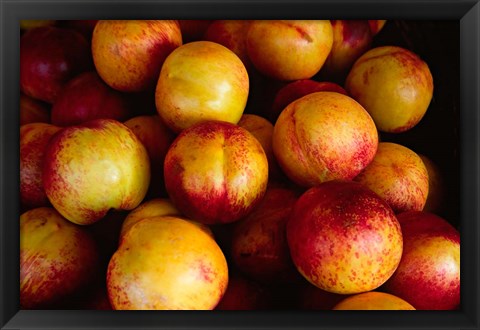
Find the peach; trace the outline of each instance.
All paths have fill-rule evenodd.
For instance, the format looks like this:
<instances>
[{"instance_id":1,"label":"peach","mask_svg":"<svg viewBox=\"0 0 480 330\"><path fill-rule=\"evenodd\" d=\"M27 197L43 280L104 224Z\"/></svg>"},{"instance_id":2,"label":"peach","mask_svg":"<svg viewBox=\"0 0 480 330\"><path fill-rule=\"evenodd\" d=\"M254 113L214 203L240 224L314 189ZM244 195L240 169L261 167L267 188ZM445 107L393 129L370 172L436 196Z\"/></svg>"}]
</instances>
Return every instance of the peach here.
<instances>
[{"instance_id":1,"label":"peach","mask_svg":"<svg viewBox=\"0 0 480 330\"><path fill-rule=\"evenodd\" d=\"M106 84L102 80L95 71L89 71L81 74L73 78L63 87L52 107L51 114L51 123L58 126L70 126L79 124L96 119L114 119L120 121L126 120L131 117L132 110L127 98L121 93L113 89Z\"/></svg>"},{"instance_id":2,"label":"peach","mask_svg":"<svg viewBox=\"0 0 480 330\"><path fill-rule=\"evenodd\" d=\"M122 92L136 92L146 90L154 87L161 68L167 56L176 48L182 45L182 38L178 21L166 20L100 20L95 27L92 38L92 51L94 63L98 73L109 86Z\"/></svg>"},{"instance_id":3,"label":"peach","mask_svg":"<svg viewBox=\"0 0 480 330\"><path fill-rule=\"evenodd\" d=\"M423 209L427 199L429 188L429 179L427 170L421 158L412 150L399 144L387 142L380 142L374 159L354 180L361 183L376 193L385 200L396 213L413 210L420 211Z\"/></svg>"},{"instance_id":4,"label":"peach","mask_svg":"<svg viewBox=\"0 0 480 330\"><path fill-rule=\"evenodd\" d=\"M76 126L66 127L52 138L45 153L43 173L43 180L44 188L48 198L54 207L67 219L77 224L91 224L103 218L110 209L130 210L138 206L146 195L150 179L150 164L147 152L144 146L131 130L120 122L110 119L98 119Z\"/></svg>"},{"instance_id":5,"label":"peach","mask_svg":"<svg viewBox=\"0 0 480 330\"><path fill-rule=\"evenodd\" d=\"M159 76L155 94L156 105L159 115L172 130L179 132L197 123L209 120L217 120L229 122L235 124L240 120L247 102L249 87L248 75L244 65L237 55L227 48L219 44L208 41L198 41L186 44L178 48L166 59Z\"/></svg>"},{"instance_id":6,"label":"peach","mask_svg":"<svg viewBox=\"0 0 480 330\"><path fill-rule=\"evenodd\" d=\"M183 131L172 144L165 158L164 171L167 192L175 206L190 219L207 224L225 223L234 222L247 215L260 201L265 193L268 180L268 163L264 150L256 138L246 130L234 124L218 121L206 121Z\"/></svg>"},{"instance_id":7,"label":"peach","mask_svg":"<svg viewBox=\"0 0 480 330\"><path fill-rule=\"evenodd\" d=\"M342 94L347 95L346 91L342 87L335 83L331 82L320 82L308 79L303 79L292 82L279 89L275 96L272 106L272 112L269 117L274 121L276 121L278 117L285 107L294 101L304 96L315 92L324 91L336 92Z\"/></svg>"},{"instance_id":8,"label":"peach","mask_svg":"<svg viewBox=\"0 0 480 330\"><path fill-rule=\"evenodd\" d=\"M246 45L246 38L250 22L249 20L214 20L208 27L203 37L204 40L215 42L220 44L226 47L232 51L241 59L247 70L250 70L251 66L252 65L248 56Z\"/></svg>"},{"instance_id":9,"label":"peach","mask_svg":"<svg viewBox=\"0 0 480 330\"><path fill-rule=\"evenodd\" d=\"M352 294L370 291L379 287L387 281L397 268L402 255L402 231L394 213L387 203L372 191L358 183L350 181L329 181L309 189L297 201L287 223L287 239L292 259L298 270L307 280L319 288L329 292L343 294Z\"/></svg>"},{"instance_id":10,"label":"peach","mask_svg":"<svg viewBox=\"0 0 480 330\"><path fill-rule=\"evenodd\" d=\"M125 219L122 225L120 233L120 241L125 235L128 230L134 225L140 221L146 218L164 216L172 216L183 217L179 211L175 207L168 199L157 198L145 202L141 204L136 208L129 213ZM194 224L213 237L213 234L208 226L196 222L190 221ZM184 220L191 221L186 219Z\"/></svg>"},{"instance_id":11,"label":"peach","mask_svg":"<svg viewBox=\"0 0 480 330\"><path fill-rule=\"evenodd\" d=\"M20 217L20 307L26 309L46 308L87 285L92 278L92 270L97 267L98 258L94 241L85 229L68 221L52 208L46 207L41 207L23 213Z\"/></svg>"},{"instance_id":12,"label":"peach","mask_svg":"<svg viewBox=\"0 0 480 330\"><path fill-rule=\"evenodd\" d=\"M431 159L424 155L419 154L419 156L422 160L427 170L428 175L429 179L429 185L427 199L423 211L427 212L436 213L440 213L445 209L446 193L447 193L445 180L444 175L438 165L431 160Z\"/></svg>"},{"instance_id":13,"label":"peach","mask_svg":"<svg viewBox=\"0 0 480 330\"><path fill-rule=\"evenodd\" d=\"M45 206L50 204L44 189L42 181L42 177L43 159L48 143L54 134L62 128L45 123L32 123L20 126L20 200L24 207L31 208Z\"/></svg>"},{"instance_id":14,"label":"peach","mask_svg":"<svg viewBox=\"0 0 480 330\"><path fill-rule=\"evenodd\" d=\"M376 153L378 142L378 134L373 120L361 105L348 96L333 92L316 92L307 95L289 104L281 113L274 127L273 140L273 148L274 154L281 168L290 179L301 186L310 187L329 180L340 179L351 180L372 161Z\"/></svg>"},{"instance_id":15,"label":"peach","mask_svg":"<svg viewBox=\"0 0 480 330\"><path fill-rule=\"evenodd\" d=\"M433 95L433 78L427 64L414 53L404 48L393 46L382 46L370 50L365 53L355 62L346 79L345 86L348 93L361 104L371 115L380 131L394 133L398 133L406 131L418 124L427 111Z\"/></svg>"},{"instance_id":16,"label":"peach","mask_svg":"<svg viewBox=\"0 0 480 330\"><path fill-rule=\"evenodd\" d=\"M250 25L246 39L247 52L249 57L255 68L265 75L280 80L288 81L311 78L320 70L331 50L333 42L333 36L332 27L329 20L254 20Z\"/></svg>"},{"instance_id":17,"label":"peach","mask_svg":"<svg viewBox=\"0 0 480 330\"><path fill-rule=\"evenodd\" d=\"M293 207L297 199L297 194L289 189L268 189L260 204L244 219L236 223L234 228L232 240L232 259L237 268L252 279L265 283L284 282L291 282L297 278L298 273L295 268L290 257L289 248L286 239L286 223Z\"/></svg>"},{"instance_id":18,"label":"peach","mask_svg":"<svg viewBox=\"0 0 480 330\"><path fill-rule=\"evenodd\" d=\"M52 104L56 99L59 93L66 83L78 74L92 69L92 58L88 42L81 34L75 31L51 26L32 28L27 31L21 36L20 43L20 91L33 98Z\"/></svg>"},{"instance_id":19,"label":"peach","mask_svg":"<svg viewBox=\"0 0 480 330\"><path fill-rule=\"evenodd\" d=\"M382 292L371 291L371 292L362 293L351 296L343 300L334 306L333 310L416 310L413 306L406 301L400 298L390 294Z\"/></svg>"},{"instance_id":20,"label":"peach","mask_svg":"<svg viewBox=\"0 0 480 330\"><path fill-rule=\"evenodd\" d=\"M272 142L273 130L274 128L272 124L266 119L257 115L251 114L244 114L241 118L237 125L247 130L259 141L263 148L265 152L268 161L269 175L269 180L278 179L282 175L279 168L273 153Z\"/></svg>"},{"instance_id":21,"label":"peach","mask_svg":"<svg viewBox=\"0 0 480 330\"><path fill-rule=\"evenodd\" d=\"M143 115L134 117L123 123L130 128L143 144L145 147L149 156L151 167L151 183L150 183L148 195L154 197L162 197L166 196L165 186L164 188L163 170L164 162L166 154L170 146L174 139L174 135L163 122L158 115Z\"/></svg>"},{"instance_id":22,"label":"peach","mask_svg":"<svg viewBox=\"0 0 480 330\"><path fill-rule=\"evenodd\" d=\"M209 310L214 308L225 293L228 283L228 268L224 255L212 237L195 225L180 218L164 216L147 218L137 223L129 229L121 241L118 249L113 255L108 267L107 280L107 288L112 307L117 310Z\"/></svg>"},{"instance_id":23,"label":"peach","mask_svg":"<svg viewBox=\"0 0 480 330\"><path fill-rule=\"evenodd\" d=\"M430 213L418 211L400 213L397 217L402 229L404 240L404 252L397 270L387 282L384 287L385 291L404 299L420 310L452 310L458 308L460 303L460 236L457 230L444 219Z\"/></svg>"},{"instance_id":24,"label":"peach","mask_svg":"<svg viewBox=\"0 0 480 330\"><path fill-rule=\"evenodd\" d=\"M29 97L21 92L20 97L20 126L31 123L50 123L50 110L47 104Z\"/></svg>"},{"instance_id":25,"label":"peach","mask_svg":"<svg viewBox=\"0 0 480 330\"><path fill-rule=\"evenodd\" d=\"M322 69L322 72L325 76L335 80L343 82L348 73L355 61L369 49L370 49L373 37L368 22L365 20L331 20L333 32L333 42L332 49Z\"/></svg>"}]
</instances>

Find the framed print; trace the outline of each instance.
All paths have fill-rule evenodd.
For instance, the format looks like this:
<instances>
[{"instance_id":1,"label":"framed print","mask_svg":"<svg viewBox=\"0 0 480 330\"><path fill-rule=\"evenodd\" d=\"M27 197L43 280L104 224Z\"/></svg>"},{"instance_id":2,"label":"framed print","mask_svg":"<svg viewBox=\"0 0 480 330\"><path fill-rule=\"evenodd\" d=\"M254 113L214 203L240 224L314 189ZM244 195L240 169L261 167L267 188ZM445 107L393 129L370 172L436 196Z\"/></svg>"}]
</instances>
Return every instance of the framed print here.
<instances>
[{"instance_id":1,"label":"framed print","mask_svg":"<svg viewBox=\"0 0 480 330\"><path fill-rule=\"evenodd\" d=\"M153 1L88 1L0 0L1 15L0 168L1 252L0 323L2 329L206 328L259 329L337 329L478 329L479 229L479 26L480 6L476 0L386 1L211 1L207 0Z\"/></svg>"}]
</instances>

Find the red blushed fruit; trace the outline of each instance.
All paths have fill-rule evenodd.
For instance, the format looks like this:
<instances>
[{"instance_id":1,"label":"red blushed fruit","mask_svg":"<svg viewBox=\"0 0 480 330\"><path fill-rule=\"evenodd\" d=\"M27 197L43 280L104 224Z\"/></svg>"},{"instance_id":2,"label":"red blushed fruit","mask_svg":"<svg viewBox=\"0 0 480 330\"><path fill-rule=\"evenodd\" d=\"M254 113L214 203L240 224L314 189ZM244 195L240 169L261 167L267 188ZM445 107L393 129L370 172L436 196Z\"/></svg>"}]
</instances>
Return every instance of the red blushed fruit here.
<instances>
[{"instance_id":1,"label":"red blushed fruit","mask_svg":"<svg viewBox=\"0 0 480 330\"><path fill-rule=\"evenodd\" d=\"M398 269L386 283L384 287L386 291L407 301L419 310L452 310L458 308L460 301L460 237L458 231L445 220L433 214L419 211L410 211L396 215L402 229L404 241L404 251Z\"/></svg>"},{"instance_id":2,"label":"red blushed fruit","mask_svg":"<svg viewBox=\"0 0 480 330\"><path fill-rule=\"evenodd\" d=\"M43 159L48 143L54 134L60 130L61 128L45 123L32 123L21 126L20 131L20 194L21 202L24 207L31 208L43 206L47 206L50 204L44 189L42 181L42 175Z\"/></svg>"},{"instance_id":3,"label":"red blushed fruit","mask_svg":"<svg viewBox=\"0 0 480 330\"><path fill-rule=\"evenodd\" d=\"M373 38L371 30L367 20L331 20L333 32L333 42L332 49L322 69L322 73L327 77L330 77L336 81L342 82L345 78L353 64L359 57L369 49L370 49Z\"/></svg>"},{"instance_id":4,"label":"red blushed fruit","mask_svg":"<svg viewBox=\"0 0 480 330\"><path fill-rule=\"evenodd\" d=\"M268 189L261 203L244 219L236 223L232 239L232 255L233 261L237 268L250 277L258 281L267 283L278 282L290 282L301 279L292 262L286 238L285 228L287 220L297 199L297 193L286 189Z\"/></svg>"},{"instance_id":5,"label":"red blushed fruit","mask_svg":"<svg viewBox=\"0 0 480 330\"><path fill-rule=\"evenodd\" d=\"M20 96L20 126L31 123L50 123L50 110L49 106L45 103L39 101L27 96L23 92Z\"/></svg>"},{"instance_id":6,"label":"red blushed fruit","mask_svg":"<svg viewBox=\"0 0 480 330\"><path fill-rule=\"evenodd\" d=\"M302 80L298 80L294 82L288 84L281 88L277 93L273 102L271 116L268 116L273 120L271 121L276 121L282 110L288 105L294 101L304 96L315 92L326 91L341 93L341 94L348 95L346 91L342 87L335 83L331 82L318 82L313 80L307 79Z\"/></svg>"},{"instance_id":7,"label":"red blushed fruit","mask_svg":"<svg viewBox=\"0 0 480 330\"><path fill-rule=\"evenodd\" d=\"M402 232L391 208L376 194L360 184L349 181L329 181L310 189L299 198L287 223L287 238L292 258L297 268L306 279L321 289L332 293L349 294L370 291L382 285L395 271L402 255Z\"/></svg>"},{"instance_id":8,"label":"red blushed fruit","mask_svg":"<svg viewBox=\"0 0 480 330\"><path fill-rule=\"evenodd\" d=\"M89 44L81 34L75 31L56 27L41 27L29 30L21 37L20 44L20 87L22 92L31 97L50 103L54 103L60 91L69 80L80 73L91 69L93 65Z\"/></svg>"},{"instance_id":9,"label":"red blushed fruit","mask_svg":"<svg viewBox=\"0 0 480 330\"><path fill-rule=\"evenodd\" d=\"M123 121L130 117L130 110L128 102L124 95L105 84L95 71L82 73L68 82L59 94L52 108L51 115L51 120L54 125L61 126L70 126L79 124L96 119L114 119L119 121Z\"/></svg>"},{"instance_id":10,"label":"red blushed fruit","mask_svg":"<svg viewBox=\"0 0 480 330\"><path fill-rule=\"evenodd\" d=\"M218 121L207 121L191 127L183 131L172 144L166 156L164 166L164 175L167 192L175 205L180 211L192 220L207 224L226 223L237 221L248 214L260 201L266 190L268 179L268 162L264 151L260 143L253 135L243 128L230 123Z\"/></svg>"},{"instance_id":11,"label":"red blushed fruit","mask_svg":"<svg viewBox=\"0 0 480 330\"><path fill-rule=\"evenodd\" d=\"M92 270L97 269L98 257L95 244L88 232L82 227L72 224L64 218L53 208L43 207L24 212L20 217L20 307L26 309L47 308L56 302L72 294L86 285L92 278Z\"/></svg>"},{"instance_id":12,"label":"red blushed fruit","mask_svg":"<svg viewBox=\"0 0 480 330\"><path fill-rule=\"evenodd\" d=\"M254 281L248 279L236 273L234 273L229 275L228 285L225 293L221 300L215 309L218 310L262 310L266 309L272 305L271 296L265 287Z\"/></svg>"}]
</instances>

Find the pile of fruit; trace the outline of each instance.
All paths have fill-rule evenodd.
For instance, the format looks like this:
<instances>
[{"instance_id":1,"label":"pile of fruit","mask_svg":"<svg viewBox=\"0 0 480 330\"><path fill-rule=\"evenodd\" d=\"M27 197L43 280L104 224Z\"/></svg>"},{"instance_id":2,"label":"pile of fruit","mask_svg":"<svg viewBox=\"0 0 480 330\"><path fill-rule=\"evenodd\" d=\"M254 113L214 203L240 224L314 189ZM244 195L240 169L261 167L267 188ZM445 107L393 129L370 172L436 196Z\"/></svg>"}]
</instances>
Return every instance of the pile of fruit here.
<instances>
[{"instance_id":1,"label":"pile of fruit","mask_svg":"<svg viewBox=\"0 0 480 330\"><path fill-rule=\"evenodd\" d=\"M20 232L20 302L23 309L209 310L298 309L343 309L448 310L460 308L460 239L458 229L440 213L445 204L445 186L441 170L430 158L388 138L411 130L421 122L432 102L434 78L427 63L410 49L396 45L372 45L384 26L395 23L380 20L238 21L22 21L20 61L20 189L21 201Z\"/></svg>"}]
</instances>

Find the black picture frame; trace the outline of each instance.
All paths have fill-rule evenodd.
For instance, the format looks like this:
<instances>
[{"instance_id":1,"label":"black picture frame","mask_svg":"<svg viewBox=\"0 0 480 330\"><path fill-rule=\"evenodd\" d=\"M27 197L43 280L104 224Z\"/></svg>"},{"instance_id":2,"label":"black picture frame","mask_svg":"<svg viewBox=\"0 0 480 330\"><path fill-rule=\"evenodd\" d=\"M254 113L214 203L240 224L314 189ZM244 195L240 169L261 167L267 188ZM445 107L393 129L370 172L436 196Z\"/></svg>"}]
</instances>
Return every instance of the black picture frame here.
<instances>
[{"instance_id":1,"label":"black picture frame","mask_svg":"<svg viewBox=\"0 0 480 330\"><path fill-rule=\"evenodd\" d=\"M265 329L270 328L291 329L316 328L389 329L479 329L479 323L479 215L479 117L480 5L477 0L422 0L416 1L344 0L314 1L248 0L171 0L167 1L143 0L108 1L104 0L65 1L55 0L0 0L1 44L0 69L2 73L0 96L1 103L0 120L0 277L0 324L3 329L144 329L158 328L184 329L188 328ZM151 312L145 311L125 312L115 311L19 310L19 195L19 120L17 110L19 106L19 19L196 19L272 19L292 17L302 19L328 19L333 17L344 19L366 18L371 19L447 19L460 21L460 60L461 134L460 182L461 216L460 222L461 246L461 309L456 311L374 312L287 311L275 312L216 311L212 312Z\"/></svg>"}]
</instances>

